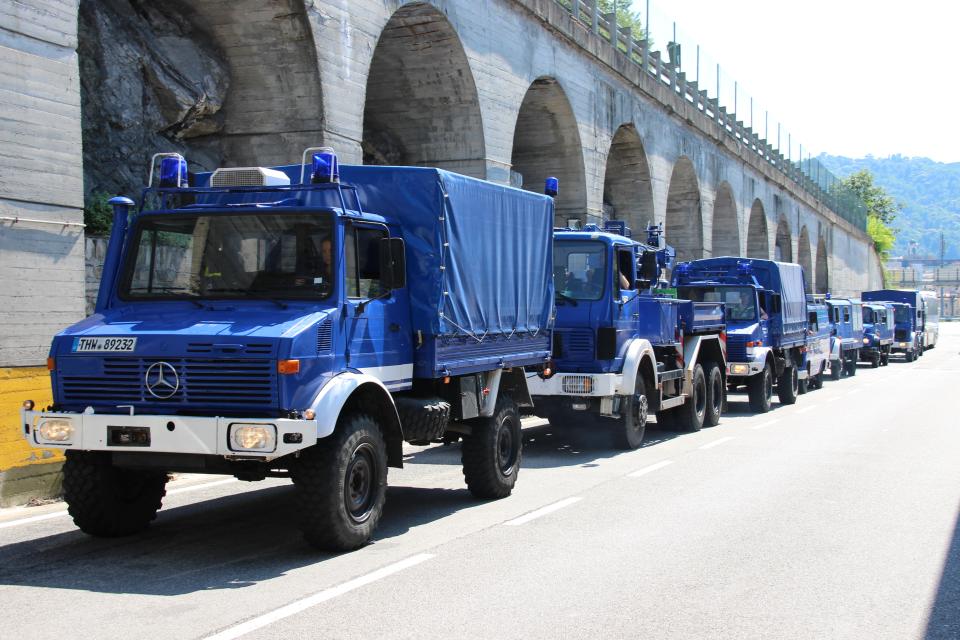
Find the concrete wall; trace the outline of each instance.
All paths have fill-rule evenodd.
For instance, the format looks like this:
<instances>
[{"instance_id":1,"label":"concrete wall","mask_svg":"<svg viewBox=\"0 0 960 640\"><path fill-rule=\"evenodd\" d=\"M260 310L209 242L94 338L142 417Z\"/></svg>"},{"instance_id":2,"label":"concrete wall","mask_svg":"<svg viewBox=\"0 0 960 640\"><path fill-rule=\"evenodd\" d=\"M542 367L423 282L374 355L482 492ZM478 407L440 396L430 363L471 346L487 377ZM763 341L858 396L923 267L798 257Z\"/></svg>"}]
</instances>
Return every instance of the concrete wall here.
<instances>
[{"instance_id":1,"label":"concrete wall","mask_svg":"<svg viewBox=\"0 0 960 640\"><path fill-rule=\"evenodd\" d=\"M3 125L0 129L0 506L54 489L57 465L41 464L60 459L51 452L32 451L23 440L17 412L22 399L30 397L40 404L52 402L45 362L52 334L84 316L84 251L82 217L82 177L79 80L76 48L77 0L24 0L0 3L0 115Z\"/></svg>"}]
</instances>

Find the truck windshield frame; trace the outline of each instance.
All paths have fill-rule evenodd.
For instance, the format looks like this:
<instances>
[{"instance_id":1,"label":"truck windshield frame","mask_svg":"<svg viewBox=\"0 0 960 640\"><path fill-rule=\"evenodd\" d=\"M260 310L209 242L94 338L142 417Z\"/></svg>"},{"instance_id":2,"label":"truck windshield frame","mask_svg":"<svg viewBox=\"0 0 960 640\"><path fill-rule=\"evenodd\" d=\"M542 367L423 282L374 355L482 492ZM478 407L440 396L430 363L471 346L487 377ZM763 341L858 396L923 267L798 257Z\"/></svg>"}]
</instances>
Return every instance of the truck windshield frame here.
<instances>
[{"instance_id":1,"label":"truck windshield frame","mask_svg":"<svg viewBox=\"0 0 960 640\"><path fill-rule=\"evenodd\" d=\"M601 241L558 240L554 241L554 279L555 289L560 297L570 300L583 301L598 301L604 298L607 287L608 278L608 245Z\"/></svg>"},{"instance_id":2,"label":"truck windshield frame","mask_svg":"<svg viewBox=\"0 0 960 640\"><path fill-rule=\"evenodd\" d=\"M757 321L758 298L756 289L748 286L729 285L703 286L698 285L689 287L678 287L678 297L696 302L720 302L725 304L725 317L727 321L744 322L753 322Z\"/></svg>"},{"instance_id":3,"label":"truck windshield frame","mask_svg":"<svg viewBox=\"0 0 960 640\"><path fill-rule=\"evenodd\" d=\"M213 212L145 214L138 218L131 234L118 295L123 301L192 300L292 300L321 301L330 298L336 289L339 259L339 247L333 213L328 211L268 211L251 209L225 212Z\"/></svg>"},{"instance_id":4,"label":"truck windshield frame","mask_svg":"<svg viewBox=\"0 0 960 640\"><path fill-rule=\"evenodd\" d=\"M901 324L909 324L913 319L912 309L908 306L896 306L894 313L896 323Z\"/></svg>"}]
</instances>

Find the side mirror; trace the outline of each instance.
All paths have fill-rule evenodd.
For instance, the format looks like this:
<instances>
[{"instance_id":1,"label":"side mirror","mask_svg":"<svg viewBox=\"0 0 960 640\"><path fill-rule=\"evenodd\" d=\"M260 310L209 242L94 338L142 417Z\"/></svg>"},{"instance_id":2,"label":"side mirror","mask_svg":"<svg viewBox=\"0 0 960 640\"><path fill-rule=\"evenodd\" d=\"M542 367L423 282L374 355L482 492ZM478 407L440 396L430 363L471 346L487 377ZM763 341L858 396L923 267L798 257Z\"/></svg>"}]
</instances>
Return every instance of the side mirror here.
<instances>
[{"instance_id":1,"label":"side mirror","mask_svg":"<svg viewBox=\"0 0 960 640\"><path fill-rule=\"evenodd\" d=\"M654 283L658 280L659 270L656 251L646 251L641 254L639 269L639 280L649 283Z\"/></svg>"},{"instance_id":2,"label":"side mirror","mask_svg":"<svg viewBox=\"0 0 960 640\"><path fill-rule=\"evenodd\" d=\"M379 248L379 252L381 272L381 284L385 290L391 290L403 288L406 284L405 255L405 245L402 238L381 238Z\"/></svg>"},{"instance_id":3,"label":"side mirror","mask_svg":"<svg viewBox=\"0 0 960 640\"><path fill-rule=\"evenodd\" d=\"M778 294L772 294L770 297L770 307L772 313L781 313L781 296Z\"/></svg>"}]
</instances>

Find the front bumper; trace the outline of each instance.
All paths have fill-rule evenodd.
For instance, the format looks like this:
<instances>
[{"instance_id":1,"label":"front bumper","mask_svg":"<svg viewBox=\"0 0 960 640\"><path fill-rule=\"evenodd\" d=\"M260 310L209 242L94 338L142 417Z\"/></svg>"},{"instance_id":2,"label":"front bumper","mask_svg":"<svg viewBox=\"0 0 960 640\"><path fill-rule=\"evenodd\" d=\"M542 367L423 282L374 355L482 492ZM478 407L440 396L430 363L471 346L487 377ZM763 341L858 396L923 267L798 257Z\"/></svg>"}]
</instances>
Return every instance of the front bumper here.
<instances>
[{"instance_id":1,"label":"front bumper","mask_svg":"<svg viewBox=\"0 0 960 640\"><path fill-rule=\"evenodd\" d=\"M22 433L29 444L35 447L46 448L138 453L143 452L216 455L233 458L269 460L281 457L315 444L318 438L328 435L317 420L203 417L172 415L125 415L29 411L22 409L20 413ZM230 443L231 428L241 424L275 429L274 446L269 450L240 449ZM44 439L38 429L44 419L68 420L73 428L70 438L57 442Z\"/></svg>"},{"instance_id":2,"label":"front bumper","mask_svg":"<svg viewBox=\"0 0 960 640\"><path fill-rule=\"evenodd\" d=\"M557 373L550 378L545 380L537 376L528 377L527 382L529 391L531 396L567 396L600 397L619 395L623 378L622 374L603 374Z\"/></svg>"}]
</instances>

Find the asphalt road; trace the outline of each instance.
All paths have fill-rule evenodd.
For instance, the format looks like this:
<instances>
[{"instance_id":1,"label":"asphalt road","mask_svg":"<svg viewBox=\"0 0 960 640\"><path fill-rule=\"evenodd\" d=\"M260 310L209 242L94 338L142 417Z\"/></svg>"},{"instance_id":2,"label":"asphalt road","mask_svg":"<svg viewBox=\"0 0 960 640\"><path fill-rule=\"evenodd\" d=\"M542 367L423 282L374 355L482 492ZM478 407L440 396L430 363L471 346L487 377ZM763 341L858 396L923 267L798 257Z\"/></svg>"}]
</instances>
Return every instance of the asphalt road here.
<instances>
[{"instance_id":1,"label":"asphalt road","mask_svg":"<svg viewBox=\"0 0 960 640\"><path fill-rule=\"evenodd\" d=\"M2 638L457 638L960 638L960 429L955 418L960 394L960 325L944 325L939 346L911 365L898 360L877 370L861 367L856 377L834 382L762 417L748 414L745 396L733 396L722 424L693 435L650 430L640 451L613 452L602 439L569 427L525 427L525 458L517 489L509 499L488 503L473 502L462 482L458 447L409 448L407 468L391 472L386 513L373 544L353 553L334 556L316 553L302 543L294 523L292 489L283 481L249 484L223 478L193 477L172 483L164 508L147 534L120 540L92 540L75 529L60 505L0 512L0 600L3 604Z\"/></svg>"}]
</instances>

